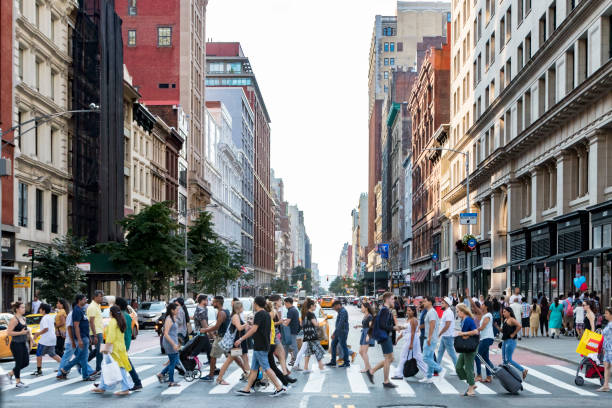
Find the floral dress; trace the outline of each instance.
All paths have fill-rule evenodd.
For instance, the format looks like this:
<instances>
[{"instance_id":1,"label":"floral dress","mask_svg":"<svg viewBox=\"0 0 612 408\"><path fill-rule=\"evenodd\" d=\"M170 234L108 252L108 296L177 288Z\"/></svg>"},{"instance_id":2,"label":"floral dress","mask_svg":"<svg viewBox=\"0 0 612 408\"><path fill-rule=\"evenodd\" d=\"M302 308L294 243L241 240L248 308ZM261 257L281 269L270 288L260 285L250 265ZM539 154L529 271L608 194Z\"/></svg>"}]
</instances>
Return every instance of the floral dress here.
<instances>
[{"instance_id":1,"label":"floral dress","mask_svg":"<svg viewBox=\"0 0 612 408\"><path fill-rule=\"evenodd\" d=\"M605 362L612 363L612 322L609 322L602 332L604 340L603 345L603 350L604 354L603 361Z\"/></svg>"}]
</instances>

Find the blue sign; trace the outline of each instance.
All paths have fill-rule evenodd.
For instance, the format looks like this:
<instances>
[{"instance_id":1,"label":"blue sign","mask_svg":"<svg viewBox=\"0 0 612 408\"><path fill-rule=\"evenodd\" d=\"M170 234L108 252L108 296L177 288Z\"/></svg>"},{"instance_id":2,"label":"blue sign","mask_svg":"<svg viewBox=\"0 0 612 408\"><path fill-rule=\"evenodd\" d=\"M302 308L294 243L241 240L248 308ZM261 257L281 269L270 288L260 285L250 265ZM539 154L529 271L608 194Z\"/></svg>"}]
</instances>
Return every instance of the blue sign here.
<instances>
[{"instance_id":1,"label":"blue sign","mask_svg":"<svg viewBox=\"0 0 612 408\"><path fill-rule=\"evenodd\" d=\"M470 238L467 243L467 245L470 249L474 249L477 245L477 242L475 238Z\"/></svg>"},{"instance_id":2,"label":"blue sign","mask_svg":"<svg viewBox=\"0 0 612 408\"><path fill-rule=\"evenodd\" d=\"M388 259L388 251L389 245L387 244L378 244L378 249L377 251L380 255L382 259Z\"/></svg>"},{"instance_id":3,"label":"blue sign","mask_svg":"<svg viewBox=\"0 0 612 408\"><path fill-rule=\"evenodd\" d=\"M437 253L433 253L432 255L432 259L434 262L438 260L438 255Z\"/></svg>"}]
</instances>

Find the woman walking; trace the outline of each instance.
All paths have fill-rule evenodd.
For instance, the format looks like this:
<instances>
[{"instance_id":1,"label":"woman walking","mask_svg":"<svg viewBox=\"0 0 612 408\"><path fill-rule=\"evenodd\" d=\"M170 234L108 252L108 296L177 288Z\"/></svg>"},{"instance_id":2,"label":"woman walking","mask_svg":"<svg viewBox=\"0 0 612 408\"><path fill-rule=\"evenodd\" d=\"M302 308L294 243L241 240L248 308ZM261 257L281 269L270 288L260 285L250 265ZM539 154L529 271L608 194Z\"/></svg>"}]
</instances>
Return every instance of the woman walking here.
<instances>
[{"instance_id":1,"label":"woman walking","mask_svg":"<svg viewBox=\"0 0 612 408\"><path fill-rule=\"evenodd\" d=\"M551 334L551 338L555 339L554 338L556 334L557 338L559 338L559 333L562 326L563 316L563 305L560 304L558 297L555 297L553 303L549 308L548 318L549 322L549 330Z\"/></svg>"},{"instance_id":2,"label":"woman walking","mask_svg":"<svg viewBox=\"0 0 612 408\"><path fill-rule=\"evenodd\" d=\"M370 365L368 355L368 351L369 347L374 346L374 340L368 337L368 333L370 326L370 324L373 319L373 313L372 306L367 302L363 302L361 307L361 311L364 315L361 325L355 325L354 328L356 329L361 328L360 346L359 353L363 360L365 365L364 369L359 372L364 373L370 370Z\"/></svg>"},{"instance_id":3,"label":"woman walking","mask_svg":"<svg viewBox=\"0 0 612 408\"><path fill-rule=\"evenodd\" d=\"M307 299L305 303L306 307L302 309L302 320L304 328L304 341L306 345L304 368L305 372L309 372L309 364L310 356L314 355L318 363L319 371L325 371L325 369L322 361L325 353L319 341L318 335L314 335L317 333L318 322L314 312L316 309L316 303L311 299Z\"/></svg>"},{"instance_id":4,"label":"woman walking","mask_svg":"<svg viewBox=\"0 0 612 408\"><path fill-rule=\"evenodd\" d=\"M612 307L608 307L605 311L604 317L606 318L607 324L603 330L603 347L602 347L604 354L603 358L604 370L605 368L604 377L604 382L600 388L596 391L603 392L609 392L610 390L609 384L612 368Z\"/></svg>"},{"instance_id":5,"label":"woman walking","mask_svg":"<svg viewBox=\"0 0 612 408\"><path fill-rule=\"evenodd\" d=\"M70 307L68 303L65 299L58 299L56 306L55 326L56 342L56 354L61 357L63 356L66 336L66 319L68 311Z\"/></svg>"},{"instance_id":6,"label":"woman walking","mask_svg":"<svg viewBox=\"0 0 612 408\"><path fill-rule=\"evenodd\" d=\"M12 308L14 315L9 322L7 330L7 335L11 337L10 349L15 362L14 368L8 374L8 378L11 383L14 376L16 382L16 387L21 389L28 386L21 381L21 370L29 365L29 354L33 340L30 332L26 325L25 312L25 305L20 302L15 302Z\"/></svg>"},{"instance_id":7,"label":"woman walking","mask_svg":"<svg viewBox=\"0 0 612 408\"><path fill-rule=\"evenodd\" d=\"M585 311L584 328L586 330L588 330L595 331L595 327L596 327L595 323L594 302L592 301L585 301L583 305Z\"/></svg>"},{"instance_id":8,"label":"woman walking","mask_svg":"<svg viewBox=\"0 0 612 408\"><path fill-rule=\"evenodd\" d=\"M537 298L534 297L532 300L531 311L529 319L530 327L530 337L537 337L541 315L541 308L538 303Z\"/></svg>"},{"instance_id":9,"label":"woman walking","mask_svg":"<svg viewBox=\"0 0 612 408\"><path fill-rule=\"evenodd\" d=\"M542 296L540 303L540 320L539 324L540 332L542 336L547 337L548 335L549 321L548 322L549 312L549 304L546 296Z\"/></svg>"},{"instance_id":10,"label":"woman walking","mask_svg":"<svg viewBox=\"0 0 612 408\"><path fill-rule=\"evenodd\" d=\"M465 353L460 353L457 361L456 370L459 379L466 381L468 385L468 389L461 395L471 397L475 396L475 389L478 387L475 385L474 370L474 362L476 351ZM460 336L464 338L475 335L479 333L471 311L465 304L457 304L457 312L458 316L461 320L461 331L455 335Z\"/></svg>"},{"instance_id":11,"label":"woman walking","mask_svg":"<svg viewBox=\"0 0 612 408\"><path fill-rule=\"evenodd\" d=\"M416 309L413 305L406 308L406 314L407 324L398 338L398 342L403 337L406 339L400 356L400 362L393 375L392 379L401 380L404 378L403 369L405 364L409 357L414 358L420 371L425 374L427 371L427 366L423 359L420 343L420 338L419 323L416 317Z\"/></svg>"},{"instance_id":12,"label":"woman walking","mask_svg":"<svg viewBox=\"0 0 612 408\"><path fill-rule=\"evenodd\" d=\"M493 325L494 327L493 317L490 311L493 307L490 301L486 300L480 308L478 308L472 301L472 310L479 309L481 316L480 321L480 325L477 330L480 336L480 339L477 352L488 365L492 367L493 365L489 358L489 350L494 341ZM481 359L475 359L476 364L477 374L475 381L479 381L485 383L490 383L492 380L491 373L488 367L485 366L486 374L486 379L482 379Z\"/></svg>"},{"instance_id":13,"label":"woman walking","mask_svg":"<svg viewBox=\"0 0 612 408\"><path fill-rule=\"evenodd\" d=\"M102 350L105 359L109 359L108 354L117 363L120 368L122 378L121 383L121 390L114 393L116 395L129 395L130 389L134 385L128 374L132 369L131 365L128 358L124 335L127 328L127 324L120 308L116 305L110 306L110 320L105 329L105 343ZM99 385L93 389L93 393L103 393L114 388L116 384L106 384L102 371Z\"/></svg>"},{"instance_id":14,"label":"woman walking","mask_svg":"<svg viewBox=\"0 0 612 408\"><path fill-rule=\"evenodd\" d=\"M278 379L286 387L289 383L293 383L297 380L285 376L281 370L277 366L274 358L274 354L276 347L276 337L274 320L273 320L275 313L271 302L267 301L265 307L265 311L270 315L271 321L270 343L270 347L268 353L268 362L272 370Z\"/></svg>"},{"instance_id":15,"label":"woman walking","mask_svg":"<svg viewBox=\"0 0 612 408\"><path fill-rule=\"evenodd\" d=\"M502 355L503 363L512 365L522 373L523 380L527 377L528 370L524 368L513 360L512 358L517 342L517 337L521 330L521 325L516 319L513 311L509 306L503 309L504 324L502 330Z\"/></svg>"},{"instance_id":16,"label":"woman walking","mask_svg":"<svg viewBox=\"0 0 612 408\"><path fill-rule=\"evenodd\" d=\"M240 301L234 301L232 307L231 321L230 326L228 329L231 332L235 332L234 343L245 334L245 330L247 326L242 320L240 314L243 312L244 308ZM239 356L230 355L225 361L219 372L216 382L220 385L231 385L222 378L232 362L235 362L243 371L243 377L247 378L249 373L243 365L242 355L249 353L248 352L247 342L241 342L241 355Z\"/></svg>"},{"instance_id":17,"label":"woman walking","mask_svg":"<svg viewBox=\"0 0 612 408\"><path fill-rule=\"evenodd\" d=\"M277 302L271 299L270 302L272 308L271 315L272 321L275 328L274 355L278 360L284 376L289 376L289 371L286 364L286 355L281 339L281 332L282 322L281 313L278 309L280 305L276 303L280 301L280 295L272 295L277 297Z\"/></svg>"},{"instance_id":18,"label":"woman walking","mask_svg":"<svg viewBox=\"0 0 612 408\"><path fill-rule=\"evenodd\" d=\"M169 363L164 368L157 376L159 382L163 384L164 376L167 373L169 377L168 387L181 386L174 381L174 373L179 354L178 353L179 347L178 330L178 326L176 321L179 309L176 303L170 303L167 307L165 320L163 328L163 336L162 345L169 359Z\"/></svg>"}]
</instances>

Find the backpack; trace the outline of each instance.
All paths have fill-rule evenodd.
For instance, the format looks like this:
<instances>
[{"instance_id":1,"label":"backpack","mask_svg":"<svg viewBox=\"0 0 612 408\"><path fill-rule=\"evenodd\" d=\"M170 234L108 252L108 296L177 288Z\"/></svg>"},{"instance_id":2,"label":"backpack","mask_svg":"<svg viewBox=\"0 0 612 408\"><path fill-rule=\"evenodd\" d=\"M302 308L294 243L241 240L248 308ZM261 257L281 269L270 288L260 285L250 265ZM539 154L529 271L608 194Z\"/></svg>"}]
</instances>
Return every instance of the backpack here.
<instances>
[{"instance_id":1,"label":"backpack","mask_svg":"<svg viewBox=\"0 0 612 408\"><path fill-rule=\"evenodd\" d=\"M569 300L565 302L567 303L566 304L565 315L569 317L572 317L573 315L574 314L572 305L570 301Z\"/></svg>"},{"instance_id":2,"label":"backpack","mask_svg":"<svg viewBox=\"0 0 612 408\"><path fill-rule=\"evenodd\" d=\"M388 337L388 332L385 330L381 329L380 324L381 311L385 309L383 307L377 314L375 318L374 319L372 330L372 338L380 342L387 340L389 336Z\"/></svg>"}]
</instances>

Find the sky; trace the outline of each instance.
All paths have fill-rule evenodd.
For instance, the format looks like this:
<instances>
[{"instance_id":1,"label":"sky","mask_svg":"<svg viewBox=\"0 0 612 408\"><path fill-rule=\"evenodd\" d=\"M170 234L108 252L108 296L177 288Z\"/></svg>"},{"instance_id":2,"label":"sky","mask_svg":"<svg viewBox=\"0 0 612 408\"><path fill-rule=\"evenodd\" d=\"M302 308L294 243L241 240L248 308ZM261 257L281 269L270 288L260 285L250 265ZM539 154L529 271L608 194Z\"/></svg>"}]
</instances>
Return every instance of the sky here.
<instances>
[{"instance_id":1,"label":"sky","mask_svg":"<svg viewBox=\"0 0 612 408\"><path fill-rule=\"evenodd\" d=\"M319 264L320 275L335 275L343 242L351 242L351 210L357 207L360 192L367 192L368 174L368 74L370 45L375 15L395 15L396 0L210 0L207 9L206 38L213 41L239 41L253 68L271 119L271 166L284 183L286 202L297 204L304 213L306 229L313 247L313 261Z\"/></svg>"}]
</instances>

